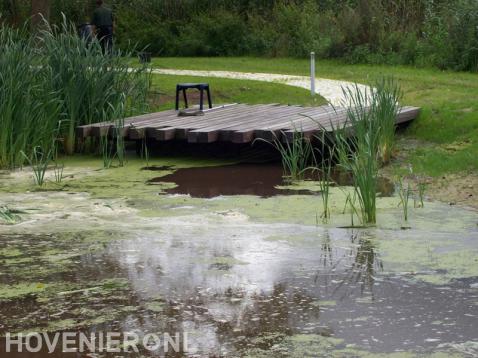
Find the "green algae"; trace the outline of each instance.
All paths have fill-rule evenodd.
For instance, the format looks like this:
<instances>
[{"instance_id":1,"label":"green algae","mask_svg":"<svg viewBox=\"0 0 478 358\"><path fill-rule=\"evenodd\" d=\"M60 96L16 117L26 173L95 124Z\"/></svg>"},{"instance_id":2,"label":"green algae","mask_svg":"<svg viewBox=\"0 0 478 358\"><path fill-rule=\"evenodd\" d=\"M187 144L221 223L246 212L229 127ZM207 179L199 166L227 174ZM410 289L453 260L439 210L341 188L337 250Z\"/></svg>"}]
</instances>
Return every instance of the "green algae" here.
<instances>
[{"instance_id":1,"label":"green algae","mask_svg":"<svg viewBox=\"0 0 478 358\"><path fill-rule=\"evenodd\" d=\"M449 283L452 279L459 279L471 277L478 277L478 249L472 249L463 246L457 241L447 241L434 240L423 238L418 239L382 240L379 245L382 259L386 265L388 271L395 271L409 273L414 279L438 285Z\"/></svg>"},{"instance_id":2,"label":"green algae","mask_svg":"<svg viewBox=\"0 0 478 358\"><path fill-rule=\"evenodd\" d=\"M306 357L325 358L380 358L384 357L389 358L444 358L448 357L453 358L463 357L466 356L450 349L444 349L431 353L404 352L374 353L351 347L345 344L344 340L332 337L325 337L320 335L310 334L296 334L291 336L275 335L271 336L266 335L254 341L255 345L260 347L245 350L242 356L252 358L273 358L281 357L302 358ZM264 348L264 342L270 342Z\"/></svg>"},{"instance_id":3,"label":"green algae","mask_svg":"<svg viewBox=\"0 0 478 358\"><path fill-rule=\"evenodd\" d=\"M157 313L159 313L163 311L164 309L164 304L160 303L162 302L152 301L154 302L149 302L145 304L145 308L150 311Z\"/></svg>"},{"instance_id":4,"label":"green algae","mask_svg":"<svg viewBox=\"0 0 478 358\"><path fill-rule=\"evenodd\" d=\"M12 285L0 285L0 302L3 301L13 300L22 298L26 296L35 295L42 293L50 286L43 283L39 283L23 282L25 283L20 283Z\"/></svg>"},{"instance_id":5,"label":"green algae","mask_svg":"<svg viewBox=\"0 0 478 358\"><path fill-rule=\"evenodd\" d=\"M53 168L48 169L46 176L48 180L43 187L39 188L32 183L31 178L28 172L23 175L13 175L4 179L3 184L0 188L0 192L14 193L59 191L74 192L87 192L98 198L119 198L123 197L134 198L142 198L161 192L166 189L175 187L175 183L160 183L152 186L148 183L151 179L167 175L178 169L182 168L216 166L235 163L233 161L200 159L183 157L151 158L148 162L136 157L129 157L124 167L112 167L108 169L102 169L101 158L86 156L74 156L61 159L65 166L63 183L56 183L53 179ZM175 169L155 171L140 170L146 166L151 167L172 167Z\"/></svg>"},{"instance_id":6,"label":"green algae","mask_svg":"<svg viewBox=\"0 0 478 358\"><path fill-rule=\"evenodd\" d=\"M4 248L0 249L0 261L1 259L2 258L9 258L21 256L23 254L22 251L17 248L13 248L7 247L8 248Z\"/></svg>"},{"instance_id":7,"label":"green algae","mask_svg":"<svg viewBox=\"0 0 478 358\"><path fill-rule=\"evenodd\" d=\"M311 303L313 306L320 307L332 307L337 305L337 302L334 300L318 300L320 301L315 301Z\"/></svg>"}]
</instances>

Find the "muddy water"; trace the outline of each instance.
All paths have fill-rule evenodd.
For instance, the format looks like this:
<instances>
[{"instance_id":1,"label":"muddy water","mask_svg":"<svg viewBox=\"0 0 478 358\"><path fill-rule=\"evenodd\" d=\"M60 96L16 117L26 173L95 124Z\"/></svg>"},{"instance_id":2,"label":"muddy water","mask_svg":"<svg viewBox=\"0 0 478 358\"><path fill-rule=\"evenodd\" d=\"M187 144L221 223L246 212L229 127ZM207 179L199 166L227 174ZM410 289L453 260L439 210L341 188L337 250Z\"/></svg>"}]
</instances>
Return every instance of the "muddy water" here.
<instances>
[{"instance_id":1,"label":"muddy water","mask_svg":"<svg viewBox=\"0 0 478 358\"><path fill-rule=\"evenodd\" d=\"M187 194L193 197L204 198L211 198L223 195L254 195L264 197L268 197L276 195L305 194L313 194L305 190L298 190L300 191L278 189L277 187L287 184L281 164L266 164L244 164L208 167L199 167L180 169L171 174L150 180L151 183L166 182L173 182L178 186L166 191L171 194ZM385 196L393 195L394 189L393 183L385 179L380 179L378 192ZM334 182L338 185L351 185L351 177L349 177L336 172L332 174ZM304 179L311 180L315 180L319 179L317 173L307 172ZM153 167L148 169L155 170Z\"/></svg>"},{"instance_id":2,"label":"muddy water","mask_svg":"<svg viewBox=\"0 0 478 358\"><path fill-rule=\"evenodd\" d=\"M275 186L282 184L282 170L276 166L230 166L213 169L181 170L158 181L175 181L179 186L173 194L164 194L162 189L171 187L143 184L159 171L171 171L162 163L135 174L130 168L114 180L128 185L108 193L114 172L93 177L83 186L98 196L82 192L56 192L0 193L0 199L10 207L21 209L22 220L16 225L0 225L0 336L21 332L133 332L141 336L148 333L188 335L188 351L173 352L141 350L137 353L64 354L59 346L54 355L46 352L5 354L5 339L0 337L0 357L163 357L395 357L472 357L478 355L478 217L476 212L438 203L426 203L425 208L410 208L409 230L402 230L401 209L393 197L379 198L377 227L361 229L342 228L350 221L349 213L344 213L344 188L332 190L332 222L322 223L319 218L320 197L312 195L275 195ZM230 179L242 190L231 192ZM220 196L228 193L257 195ZM72 178L65 190L76 184ZM236 181L240 175L247 184Z\"/></svg>"},{"instance_id":3,"label":"muddy water","mask_svg":"<svg viewBox=\"0 0 478 358\"><path fill-rule=\"evenodd\" d=\"M0 333L42 330L96 332L100 331L137 332L187 332L190 352L165 356L187 356L193 353L203 356L302 357L311 352L312 356L363 356L371 352L388 352L403 351L426 352L441 351L477 340L478 308L478 278L456 279L444 284L436 285L413 279L418 272L399 272L387 258L389 253L381 249L380 240L401 240L415 233L368 230L325 229L305 226L276 224L250 224L245 227L232 221L209 227L206 231L200 224L184 225L170 218L162 223L161 228L139 232L133 236L115 240L115 231L103 233L113 241L97 246L91 253L76 255L80 247L91 245L88 234L55 236L1 236L0 241L15 256L2 256L1 284L10 284L25 278L45 285L24 296L0 300ZM476 231L460 236L459 243L476 249ZM436 233L436 245L442 253L450 249L444 241L447 234ZM45 354L9 354L13 357L51 357ZM165 352L145 352L145 356L162 356ZM55 252L45 253L46 247L57 247ZM57 357L69 356L58 352Z\"/></svg>"}]
</instances>

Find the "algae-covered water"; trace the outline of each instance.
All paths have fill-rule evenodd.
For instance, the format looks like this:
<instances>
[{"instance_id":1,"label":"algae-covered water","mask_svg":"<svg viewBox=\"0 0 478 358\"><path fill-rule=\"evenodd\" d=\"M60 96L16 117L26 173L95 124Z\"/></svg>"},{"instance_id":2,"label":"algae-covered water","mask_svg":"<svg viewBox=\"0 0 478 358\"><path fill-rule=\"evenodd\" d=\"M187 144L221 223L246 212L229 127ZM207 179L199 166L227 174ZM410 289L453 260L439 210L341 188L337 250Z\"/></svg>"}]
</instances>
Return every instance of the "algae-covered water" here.
<instances>
[{"instance_id":1,"label":"algae-covered water","mask_svg":"<svg viewBox=\"0 0 478 358\"><path fill-rule=\"evenodd\" d=\"M405 222L395 196L378 198L378 224L373 228L351 228L351 214L343 211L348 187L332 188L332 219L325 224L320 217L322 202L315 183L309 181L285 187L285 191L265 197L258 195L219 195L206 198L166 192L177 186L166 177L179 168L227 164L179 159L157 160L147 165L161 170L142 170L144 162L132 160L124 167L98 171L100 161L81 158L66 163L65 178L61 184L48 183L41 191L32 186L28 172L3 173L1 177L0 202L18 211L19 221L14 225L0 224L0 335L28 332L134 332L141 336L151 332L188 333L188 350L179 352L149 351L110 354L98 353L92 356L307 357L472 357L478 355L478 214L474 211L435 202L425 202L424 208L410 208L410 220ZM13 357L69 356L58 349L55 354L39 353L8 353ZM149 181L164 176L164 180Z\"/></svg>"}]
</instances>

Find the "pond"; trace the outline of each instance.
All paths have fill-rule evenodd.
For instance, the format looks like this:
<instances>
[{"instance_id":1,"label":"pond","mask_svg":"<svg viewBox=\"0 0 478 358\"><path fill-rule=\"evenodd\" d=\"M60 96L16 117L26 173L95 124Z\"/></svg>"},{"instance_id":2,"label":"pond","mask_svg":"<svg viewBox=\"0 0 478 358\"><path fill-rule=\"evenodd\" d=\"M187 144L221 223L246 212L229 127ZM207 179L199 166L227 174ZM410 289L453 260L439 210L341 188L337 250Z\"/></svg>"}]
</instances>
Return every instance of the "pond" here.
<instances>
[{"instance_id":1,"label":"pond","mask_svg":"<svg viewBox=\"0 0 478 358\"><path fill-rule=\"evenodd\" d=\"M427 201L424 208L411 209L410 229L402 230L401 211L394 196L379 198L378 225L367 228L345 228L350 216L342 214L343 188L336 188L331 195L337 203L331 223L317 220L316 209L320 202L319 193L307 182L307 193L286 188L286 194L253 191L254 195L187 195L163 191L147 182L158 175L158 171L141 171L138 167L142 190L156 190L155 194L134 192L125 198L118 194L103 197L79 191L72 182L62 191L33 191L29 193L0 193L3 202L23 210L23 221L16 225L0 225L0 335L22 332L120 332L180 334L182 342L180 352L140 349L138 353L95 353L95 357L109 356L180 357L380 357L447 356L466 357L478 354L478 221L475 211ZM38 353L9 353L13 357L69 357L59 349L53 355L44 350ZM81 180L98 185L119 169L113 169L102 178L95 174ZM162 168L162 180L169 181L172 168ZM248 183L259 180L251 174ZM140 179L129 177L132 185ZM283 183L273 183L276 191ZM201 175L185 171L194 178ZM0 351L6 344L2 338Z\"/></svg>"}]
</instances>

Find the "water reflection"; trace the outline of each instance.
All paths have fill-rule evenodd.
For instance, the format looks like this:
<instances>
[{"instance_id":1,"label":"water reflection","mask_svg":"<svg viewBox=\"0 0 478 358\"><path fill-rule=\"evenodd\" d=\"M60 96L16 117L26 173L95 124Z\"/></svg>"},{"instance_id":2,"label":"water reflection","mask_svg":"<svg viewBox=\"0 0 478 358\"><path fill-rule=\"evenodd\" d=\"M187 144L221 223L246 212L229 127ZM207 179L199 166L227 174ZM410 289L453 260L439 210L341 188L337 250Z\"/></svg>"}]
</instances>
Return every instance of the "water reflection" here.
<instances>
[{"instance_id":1,"label":"water reflection","mask_svg":"<svg viewBox=\"0 0 478 358\"><path fill-rule=\"evenodd\" d=\"M386 275L387 268L381 258L380 243L397 233L380 232L379 238L373 230L324 229L312 227L276 224L268 225L252 224L248 226L232 223L206 227L196 224L168 223L160 231L140 232L137 238L115 241L96 253L76 257L66 271L46 276L46 282L76 282L88 287L103 285L103 290L77 291L57 295L48 303L41 303L33 297L0 305L0 315L4 326L1 331L16 330L44 323L46 319L84 321L79 327L86 331L110 330L142 332L188 332L190 343L201 354L221 356L240 353L252 347L268 349L286 336L305 334L343 338L349 343L377 352L410 349L429 349L437 346L436 342L465 341L474 339L478 294L458 282L443 287L407 281L400 277ZM121 278L127 285L105 286L104 281ZM21 245L35 247L35 241L25 239ZM85 308L94 312L86 318ZM282 239L275 239L280 232ZM447 324L437 326L438 321Z\"/></svg>"}]
</instances>

